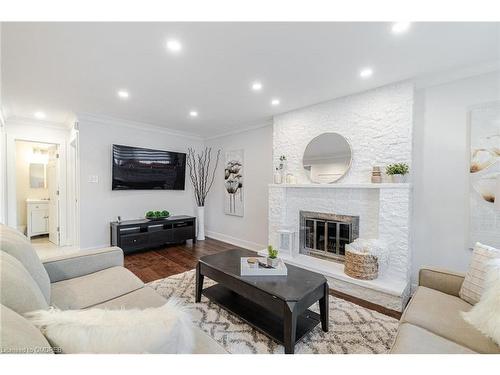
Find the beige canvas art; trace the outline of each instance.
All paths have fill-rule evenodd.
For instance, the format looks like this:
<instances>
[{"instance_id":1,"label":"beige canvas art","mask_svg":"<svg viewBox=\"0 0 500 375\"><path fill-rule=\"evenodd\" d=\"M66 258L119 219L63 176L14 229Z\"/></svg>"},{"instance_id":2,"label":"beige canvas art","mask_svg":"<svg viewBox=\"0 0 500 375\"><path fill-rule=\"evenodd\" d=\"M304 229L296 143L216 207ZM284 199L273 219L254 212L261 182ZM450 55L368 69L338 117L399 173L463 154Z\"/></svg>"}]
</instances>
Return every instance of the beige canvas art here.
<instances>
[{"instance_id":1,"label":"beige canvas art","mask_svg":"<svg viewBox=\"0 0 500 375\"><path fill-rule=\"evenodd\" d=\"M470 138L470 166L469 170L470 182L470 248L478 241L496 247L500 247L500 102L494 102L475 107L469 112Z\"/></svg>"}]
</instances>

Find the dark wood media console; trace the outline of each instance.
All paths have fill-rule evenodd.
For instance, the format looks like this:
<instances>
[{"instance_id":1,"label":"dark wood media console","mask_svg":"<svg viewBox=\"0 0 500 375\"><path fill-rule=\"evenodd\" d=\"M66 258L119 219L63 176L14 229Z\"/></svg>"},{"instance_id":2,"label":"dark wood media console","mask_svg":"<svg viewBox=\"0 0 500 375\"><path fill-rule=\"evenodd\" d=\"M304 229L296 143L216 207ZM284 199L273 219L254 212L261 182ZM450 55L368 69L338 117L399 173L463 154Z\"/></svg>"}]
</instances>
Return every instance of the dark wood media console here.
<instances>
[{"instance_id":1,"label":"dark wood media console","mask_svg":"<svg viewBox=\"0 0 500 375\"><path fill-rule=\"evenodd\" d=\"M120 247L126 254L142 250L161 246L174 243L179 243L190 239L196 242L196 217L180 215L182 216L173 216L166 219L158 220L149 220L145 219L137 220L130 220L110 223L111 237L111 245Z\"/></svg>"}]
</instances>

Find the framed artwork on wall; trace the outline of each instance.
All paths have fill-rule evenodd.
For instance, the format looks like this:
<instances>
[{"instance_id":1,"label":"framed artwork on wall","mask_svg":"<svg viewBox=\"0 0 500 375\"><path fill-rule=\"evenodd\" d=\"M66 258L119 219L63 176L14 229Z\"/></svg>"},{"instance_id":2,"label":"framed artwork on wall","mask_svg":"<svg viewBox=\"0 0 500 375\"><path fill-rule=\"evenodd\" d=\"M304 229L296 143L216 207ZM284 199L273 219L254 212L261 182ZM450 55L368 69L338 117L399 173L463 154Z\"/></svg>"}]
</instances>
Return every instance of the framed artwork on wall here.
<instances>
[{"instance_id":1,"label":"framed artwork on wall","mask_svg":"<svg viewBox=\"0 0 500 375\"><path fill-rule=\"evenodd\" d=\"M225 197L224 200L225 212L227 215L240 216L244 215L244 150L235 150L225 152L224 177L224 193Z\"/></svg>"},{"instance_id":2,"label":"framed artwork on wall","mask_svg":"<svg viewBox=\"0 0 500 375\"><path fill-rule=\"evenodd\" d=\"M470 166L469 170L470 206L470 227L469 246L472 247L477 241L500 249L500 101L477 106L471 109L469 113L470 141Z\"/></svg>"}]
</instances>

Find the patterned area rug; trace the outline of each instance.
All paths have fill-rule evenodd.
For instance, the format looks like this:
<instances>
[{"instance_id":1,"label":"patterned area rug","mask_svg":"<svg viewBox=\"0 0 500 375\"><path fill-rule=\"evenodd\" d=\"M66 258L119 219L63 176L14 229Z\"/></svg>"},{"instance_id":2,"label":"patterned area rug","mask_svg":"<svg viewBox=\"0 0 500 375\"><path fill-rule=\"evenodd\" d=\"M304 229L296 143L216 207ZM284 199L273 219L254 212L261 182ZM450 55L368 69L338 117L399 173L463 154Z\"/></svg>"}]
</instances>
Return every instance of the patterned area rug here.
<instances>
[{"instance_id":1,"label":"patterned area rug","mask_svg":"<svg viewBox=\"0 0 500 375\"><path fill-rule=\"evenodd\" d=\"M320 354L387 353L394 339L399 321L395 319L344 300L330 296L329 302L330 316L329 329L328 333L323 332L319 324L295 346L295 353ZM229 352L235 354L242 354L253 353L262 354L283 353L284 349L282 345L276 343L247 324L210 301L203 295L201 303L194 303L195 271L193 270L163 279L157 280L149 284L153 289L166 298L174 297L180 299L192 310L193 322L225 348ZM212 280L205 278L204 288L214 284ZM319 311L317 303L310 308L315 311Z\"/></svg>"}]
</instances>

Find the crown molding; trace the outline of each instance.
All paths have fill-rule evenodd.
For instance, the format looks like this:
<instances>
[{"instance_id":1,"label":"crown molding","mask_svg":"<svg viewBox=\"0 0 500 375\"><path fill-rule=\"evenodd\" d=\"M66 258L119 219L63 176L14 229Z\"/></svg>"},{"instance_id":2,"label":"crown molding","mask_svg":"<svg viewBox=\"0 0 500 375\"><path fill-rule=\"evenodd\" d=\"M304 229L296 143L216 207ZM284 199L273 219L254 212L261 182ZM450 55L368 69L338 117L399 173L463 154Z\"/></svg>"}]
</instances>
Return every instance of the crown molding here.
<instances>
[{"instance_id":1,"label":"crown molding","mask_svg":"<svg viewBox=\"0 0 500 375\"><path fill-rule=\"evenodd\" d=\"M451 82L497 71L500 71L500 60L498 61L492 61L454 69L432 73L418 77L413 80L415 83L416 90L440 85Z\"/></svg>"},{"instance_id":2,"label":"crown molding","mask_svg":"<svg viewBox=\"0 0 500 375\"><path fill-rule=\"evenodd\" d=\"M225 132L213 136L205 137L204 140L207 141L212 140L229 136L235 135L246 132L262 128L269 126L273 124L273 119L271 118L267 118L262 121L259 121L258 123L243 128Z\"/></svg>"},{"instance_id":3,"label":"crown molding","mask_svg":"<svg viewBox=\"0 0 500 375\"><path fill-rule=\"evenodd\" d=\"M71 124L54 122L29 118L17 116L12 116L5 119L5 123L6 127L10 124L14 125L29 126L38 126L51 129L62 130L68 130L71 128Z\"/></svg>"},{"instance_id":4,"label":"crown molding","mask_svg":"<svg viewBox=\"0 0 500 375\"><path fill-rule=\"evenodd\" d=\"M142 122L121 119L109 116L92 114L93 113L76 113L76 120L81 128L85 121L114 126L122 126L135 129L142 130L183 137L200 141L203 141L203 137L197 134L189 132L180 131L165 127Z\"/></svg>"}]
</instances>

